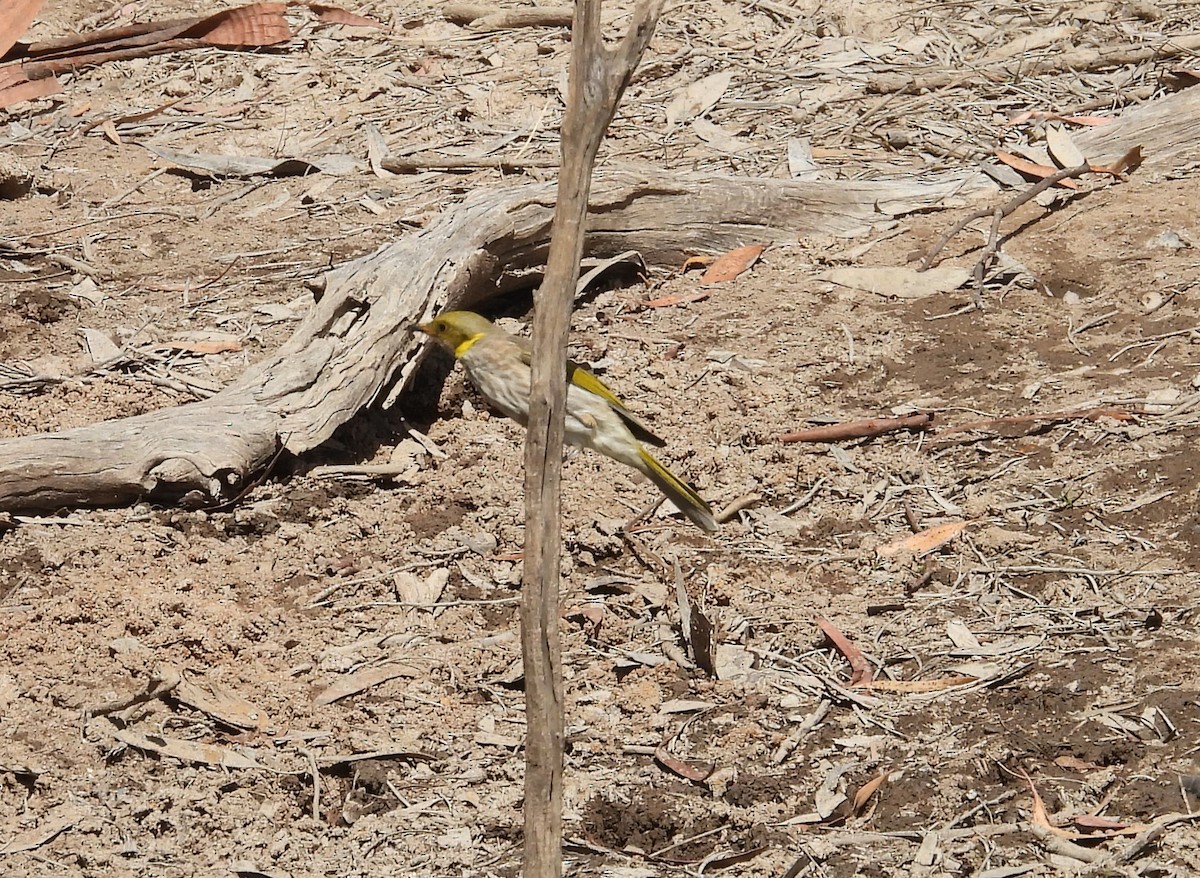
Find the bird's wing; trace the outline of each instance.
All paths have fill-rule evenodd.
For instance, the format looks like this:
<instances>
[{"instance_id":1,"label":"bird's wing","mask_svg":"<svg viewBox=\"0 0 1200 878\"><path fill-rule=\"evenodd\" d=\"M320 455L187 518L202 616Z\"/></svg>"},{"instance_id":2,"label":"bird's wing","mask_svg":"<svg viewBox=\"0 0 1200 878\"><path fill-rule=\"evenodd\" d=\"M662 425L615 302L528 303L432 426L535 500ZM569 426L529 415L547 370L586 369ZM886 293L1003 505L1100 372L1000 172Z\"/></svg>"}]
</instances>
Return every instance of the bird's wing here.
<instances>
[{"instance_id":1,"label":"bird's wing","mask_svg":"<svg viewBox=\"0 0 1200 878\"><path fill-rule=\"evenodd\" d=\"M568 382L605 400L620 417L638 440L660 448L665 445L665 441L656 435L637 418L633 413L629 411L621 400L605 383L587 368L569 359L567 365ZM526 339L519 338L523 361L530 366L532 361L532 347Z\"/></svg>"}]
</instances>

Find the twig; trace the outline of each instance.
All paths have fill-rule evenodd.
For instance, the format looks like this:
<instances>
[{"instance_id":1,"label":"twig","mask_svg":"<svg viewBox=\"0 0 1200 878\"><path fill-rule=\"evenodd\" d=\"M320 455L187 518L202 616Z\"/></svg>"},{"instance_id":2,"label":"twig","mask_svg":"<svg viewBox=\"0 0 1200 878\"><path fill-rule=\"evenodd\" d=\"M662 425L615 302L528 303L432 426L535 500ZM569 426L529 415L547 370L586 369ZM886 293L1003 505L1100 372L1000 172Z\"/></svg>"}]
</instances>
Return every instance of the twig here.
<instances>
[{"instance_id":1,"label":"twig","mask_svg":"<svg viewBox=\"0 0 1200 878\"><path fill-rule=\"evenodd\" d=\"M929 428L934 420L934 412L922 412L916 414L893 418L864 419L856 421L827 425L780 435L778 440L786 443L799 442L834 442L847 439L872 437L901 430L919 431Z\"/></svg>"},{"instance_id":2,"label":"twig","mask_svg":"<svg viewBox=\"0 0 1200 878\"><path fill-rule=\"evenodd\" d=\"M112 702L90 707L85 707L82 712L84 722L92 718L121 712L138 705L162 698L176 688L181 682L180 672L171 666L163 665L153 671L144 691Z\"/></svg>"},{"instance_id":3,"label":"twig","mask_svg":"<svg viewBox=\"0 0 1200 878\"><path fill-rule=\"evenodd\" d=\"M932 267L937 256L952 239L972 222L985 217L998 215L1003 219L1044 191L1065 179L1079 177L1091 170L1091 165L1086 162L1079 166L1059 171L1044 178L1024 192L1018 195L999 208L981 208L973 212L950 228L931 248L922 260L918 270L925 271Z\"/></svg>"},{"instance_id":4,"label":"twig","mask_svg":"<svg viewBox=\"0 0 1200 878\"><path fill-rule=\"evenodd\" d=\"M510 9L471 3L453 3L445 6L442 11L445 19L455 24L468 26L474 31L508 29L526 27L571 27L573 23L573 8L569 6Z\"/></svg>"},{"instance_id":5,"label":"twig","mask_svg":"<svg viewBox=\"0 0 1200 878\"><path fill-rule=\"evenodd\" d=\"M980 81L1006 82L1018 77L1028 78L1045 74L1069 71L1073 74L1100 68L1142 64L1200 50L1200 34L1189 34L1149 46L1142 44L1123 44L1096 49L1090 48L1052 54L1032 62L1023 54L1014 60L967 71L939 71L916 77L903 74L882 74L869 78L866 89L870 93L891 93L918 94L926 91L969 84L976 87Z\"/></svg>"},{"instance_id":6,"label":"twig","mask_svg":"<svg viewBox=\"0 0 1200 878\"><path fill-rule=\"evenodd\" d=\"M117 205L149 183L169 170L166 166L153 171L122 192L108 199L100 205L100 210L109 209Z\"/></svg>"},{"instance_id":7,"label":"twig","mask_svg":"<svg viewBox=\"0 0 1200 878\"><path fill-rule=\"evenodd\" d=\"M973 302L979 309L983 310L983 288L986 272L997 253L999 245L999 230L1004 214L998 207L994 212L987 243L973 270L975 285L973 289Z\"/></svg>"},{"instance_id":8,"label":"twig","mask_svg":"<svg viewBox=\"0 0 1200 878\"><path fill-rule=\"evenodd\" d=\"M1031 820L1029 826L1030 830L1042 843L1045 848L1052 853L1086 863L1097 864L1106 858L1102 851L1083 847L1064 837L1055 834L1051 827L1041 824L1035 820Z\"/></svg>"},{"instance_id":9,"label":"twig","mask_svg":"<svg viewBox=\"0 0 1200 878\"><path fill-rule=\"evenodd\" d=\"M1200 813L1172 813L1164 816L1156 820L1146 829L1140 833L1121 851L1096 863L1093 869L1089 870L1088 874L1102 874L1112 867L1128 865L1136 859L1151 845L1157 842L1167 829L1178 823L1194 821L1200 818Z\"/></svg>"},{"instance_id":10,"label":"twig","mask_svg":"<svg viewBox=\"0 0 1200 878\"><path fill-rule=\"evenodd\" d=\"M956 433L992 429L1006 425L1031 425L1039 427L1072 420L1097 420L1102 417L1109 417L1123 421L1133 420L1133 415L1125 410L1111 407L1096 407L1086 409L1017 416L1009 416L980 420L945 428L938 431L940 437Z\"/></svg>"},{"instance_id":11,"label":"twig","mask_svg":"<svg viewBox=\"0 0 1200 878\"><path fill-rule=\"evenodd\" d=\"M725 523L737 516L739 512L749 508L761 502L763 498L761 494L750 492L739 497L732 501L715 514L715 519L720 523Z\"/></svg>"},{"instance_id":12,"label":"twig","mask_svg":"<svg viewBox=\"0 0 1200 878\"><path fill-rule=\"evenodd\" d=\"M601 0L577 0L574 11L568 93L560 140L562 161L545 279L536 298L526 454L526 534L521 615L521 633L527 716L523 872L526 878L558 878L562 873L562 778L564 723L559 625L559 589L561 538L561 471L565 424L567 336L583 250L592 173L599 147L623 93L652 35L665 0L640 0L633 12L630 27L619 45L610 50L604 46L601 28Z\"/></svg>"},{"instance_id":13,"label":"twig","mask_svg":"<svg viewBox=\"0 0 1200 878\"><path fill-rule=\"evenodd\" d=\"M456 170L471 170L492 168L506 170L519 170L527 168L557 168L561 162L556 158L516 157L508 158L501 156L457 157L428 154L419 154L413 156L384 158L380 162L380 168L393 173L411 173L431 169Z\"/></svg>"},{"instance_id":14,"label":"twig","mask_svg":"<svg viewBox=\"0 0 1200 878\"><path fill-rule=\"evenodd\" d=\"M309 768L313 783L313 791L311 803L311 813L312 819L316 822L320 822L320 773L315 754L310 750L306 748L299 751L305 757L308 762Z\"/></svg>"},{"instance_id":15,"label":"twig","mask_svg":"<svg viewBox=\"0 0 1200 878\"><path fill-rule=\"evenodd\" d=\"M1084 356L1090 356L1090 352L1083 349L1076 340L1078 336L1087 331L1103 324L1116 315L1120 313L1118 309L1114 309L1089 320L1075 328L1069 326L1067 336L1068 343L1079 353Z\"/></svg>"},{"instance_id":16,"label":"twig","mask_svg":"<svg viewBox=\"0 0 1200 878\"><path fill-rule=\"evenodd\" d=\"M1108 362L1114 362L1126 353L1137 348L1156 343L1166 339L1186 335L1200 333L1200 326L1195 326L1186 329L1169 332L1145 338L1136 342L1131 343L1123 347L1117 351L1108 358Z\"/></svg>"}]
</instances>

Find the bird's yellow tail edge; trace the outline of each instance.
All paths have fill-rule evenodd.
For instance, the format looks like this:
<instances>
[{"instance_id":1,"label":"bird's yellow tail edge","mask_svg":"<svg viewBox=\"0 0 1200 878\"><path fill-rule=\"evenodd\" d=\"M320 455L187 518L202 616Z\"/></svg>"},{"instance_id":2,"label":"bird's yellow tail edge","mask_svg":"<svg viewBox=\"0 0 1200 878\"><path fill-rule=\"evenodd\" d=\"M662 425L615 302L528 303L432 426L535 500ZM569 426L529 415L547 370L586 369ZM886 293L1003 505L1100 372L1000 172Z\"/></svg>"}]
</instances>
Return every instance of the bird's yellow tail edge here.
<instances>
[{"instance_id":1,"label":"bird's yellow tail edge","mask_svg":"<svg viewBox=\"0 0 1200 878\"><path fill-rule=\"evenodd\" d=\"M719 531L719 527L710 506L692 487L676 476L642 447L639 452L640 458L645 466L645 473L663 493L669 499L676 505L685 516L700 528L710 533Z\"/></svg>"}]
</instances>

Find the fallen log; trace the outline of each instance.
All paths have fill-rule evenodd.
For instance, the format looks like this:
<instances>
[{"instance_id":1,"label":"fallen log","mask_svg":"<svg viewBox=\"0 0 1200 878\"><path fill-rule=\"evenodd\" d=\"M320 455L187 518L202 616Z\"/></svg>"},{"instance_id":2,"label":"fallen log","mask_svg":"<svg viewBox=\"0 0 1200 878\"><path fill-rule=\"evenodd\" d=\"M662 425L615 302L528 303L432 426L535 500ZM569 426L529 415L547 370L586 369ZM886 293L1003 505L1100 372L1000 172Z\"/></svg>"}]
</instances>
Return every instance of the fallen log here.
<instances>
[{"instance_id":1,"label":"fallen log","mask_svg":"<svg viewBox=\"0 0 1200 878\"><path fill-rule=\"evenodd\" d=\"M292 338L210 399L148 414L63 431L0 441L0 511L29 512L76 506L115 505L144 500L174 502L190 494L195 502L224 503L281 448L298 455L316 447L365 407L393 402L417 367L420 342L407 329L421 317L446 306L474 306L506 288L506 279L544 264L554 203L554 185L540 184L477 191L426 228L329 272L323 292ZM941 205L962 192L962 181L828 184L681 175L653 171L615 173L598 179L592 195L587 255L608 256L636 248L651 265L677 265L689 254L727 249L747 242L772 243L819 235L854 234L892 217Z\"/></svg>"},{"instance_id":2,"label":"fallen log","mask_svg":"<svg viewBox=\"0 0 1200 878\"><path fill-rule=\"evenodd\" d=\"M513 278L545 263L554 203L554 184L532 184L476 191L426 228L327 273L323 293L292 337L276 352L249 368L239 379L208 400L85 427L0 441L0 512L42 511L77 506L116 505L143 500L174 502L188 495L214 503L226 502L282 448L299 455L318 446L365 407L390 404L401 394L419 364L420 342L406 329L420 318L446 306L472 307L511 287ZM636 248L650 265L678 265L686 256L753 243L770 244L810 237L852 236L904 214L961 205L996 189L981 172L961 171L926 180L808 182L694 175L647 168L598 175L591 198L586 255L604 257ZM1076 144L1094 160L1142 144L1148 167L1168 167L1196 147L1200 89L1191 89L1127 112L1110 126L1075 134Z\"/></svg>"}]
</instances>

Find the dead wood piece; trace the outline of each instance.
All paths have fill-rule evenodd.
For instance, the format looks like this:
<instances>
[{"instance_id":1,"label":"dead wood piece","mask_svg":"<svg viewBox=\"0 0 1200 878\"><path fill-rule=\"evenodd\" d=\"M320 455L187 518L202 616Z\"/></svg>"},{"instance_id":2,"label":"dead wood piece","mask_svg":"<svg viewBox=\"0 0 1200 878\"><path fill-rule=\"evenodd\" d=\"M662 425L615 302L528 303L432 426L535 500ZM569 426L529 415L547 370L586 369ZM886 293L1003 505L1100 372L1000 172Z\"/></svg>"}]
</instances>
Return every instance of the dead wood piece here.
<instances>
[{"instance_id":1,"label":"dead wood piece","mask_svg":"<svg viewBox=\"0 0 1200 878\"><path fill-rule=\"evenodd\" d=\"M84 505L120 505L144 499L176 500L197 491L207 500L231 497L239 484L274 455L279 436L279 419L272 412L250 403L213 405L198 403L124 419L0 442L0 507L13 511L51 510Z\"/></svg>"},{"instance_id":2,"label":"dead wood piece","mask_svg":"<svg viewBox=\"0 0 1200 878\"><path fill-rule=\"evenodd\" d=\"M467 3L453 3L442 8L445 20L480 31L533 27L571 27L574 11L571 6L506 9L488 5Z\"/></svg>"},{"instance_id":3,"label":"dead wood piece","mask_svg":"<svg viewBox=\"0 0 1200 878\"><path fill-rule=\"evenodd\" d=\"M524 874L530 878L557 878L562 875L562 778L565 729L559 624L562 448L565 436L566 391L565 368L570 317L588 232L595 160L610 121L654 31L665 0L638 0L628 30L616 48L605 48L601 28L601 0L578 0L574 9L571 62L566 106L561 135L561 166L545 278L536 296L525 461L525 542L521 612L522 655L526 684L527 739L524 797Z\"/></svg>"},{"instance_id":4,"label":"dead wood piece","mask_svg":"<svg viewBox=\"0 0 1200 878\"><path fill-rule=\"evenodd\" d=\"M1191 34L1169 39L1158 45L1128 44L1083 49L1049 54L1043 58L1032 61L1023 56L998 64L988 65L968 71L938 71L916 76L904 74L879 74L868 79L867 89L869 93L883 94L894 93L911 94L968 84L976 85L981 79L999 83L1051 73L1078 72L1145 63L1157 59L1174 57L1200 50L1200 34Z\"/></svg>"},{"instance_id":5,"label":"dead wood piece","mask_svg":"<svg viewBox=\"0 0 1200 878\"><path fill-rule=\"evenodd\" d=\"M555 158L538 157L468 156L446 156L431 154L419 154L410 156L382 158L379 163L381 168L392 173L412 173L430 169L447 170L475 170L489 168L508 170L518 170L526 168L558 168L559 160Z\"/></svg>"},{"instance_id":6,"label":"dead wood piece","mask_svg":"<svg viewBox=\"0 0 1200 878\"><path fill-rule=\"evenodd\" d=\"M1087 162L1079 166L1050 174L1000 207L985 207L974 211L954 225L935 242L921 262L919 270L924 271L932 267L937 256L950 240L975 220L992 216L993 222L987 245L974 270L977 288L981 289L987 265L998 249L998 236L999 222L1049 188L1066 179L1078 177L1092 170Z\"/></svg>"},{"instance_id":7,"label":"dead wood piece","mask_svg":"<svg viewBox=\"0 0 1200 878\"><path fill-rule=\"evenodd\" d=\"M1134 415L1123 409L1112 407L1099 406L1085 409L993 418L974 421L938 430L939 437L959 433L986 430L994 431L1003 426L1014 425L1021 429L1011 434L1009 439L1027 435L1038 429L1076 420L1097 420L1102 417L1108 417L1120 421L1129 421L1134 419Z\"/></svg>"},{"instance_id":8,"label":"dead wood piece","mask_svg":"<svg viewBox=\"0 0 1200 878\"><path fill-rule=\"evenodd\" d=\"M787 443L798 442L833 442L856 438L867 438L903 430L919 431L929 428L932 424L935 416L933 412L921 412L915 414L892 418L875 418L827 425L780 435L778 441Z\"/></svg>"}]
</instances>

